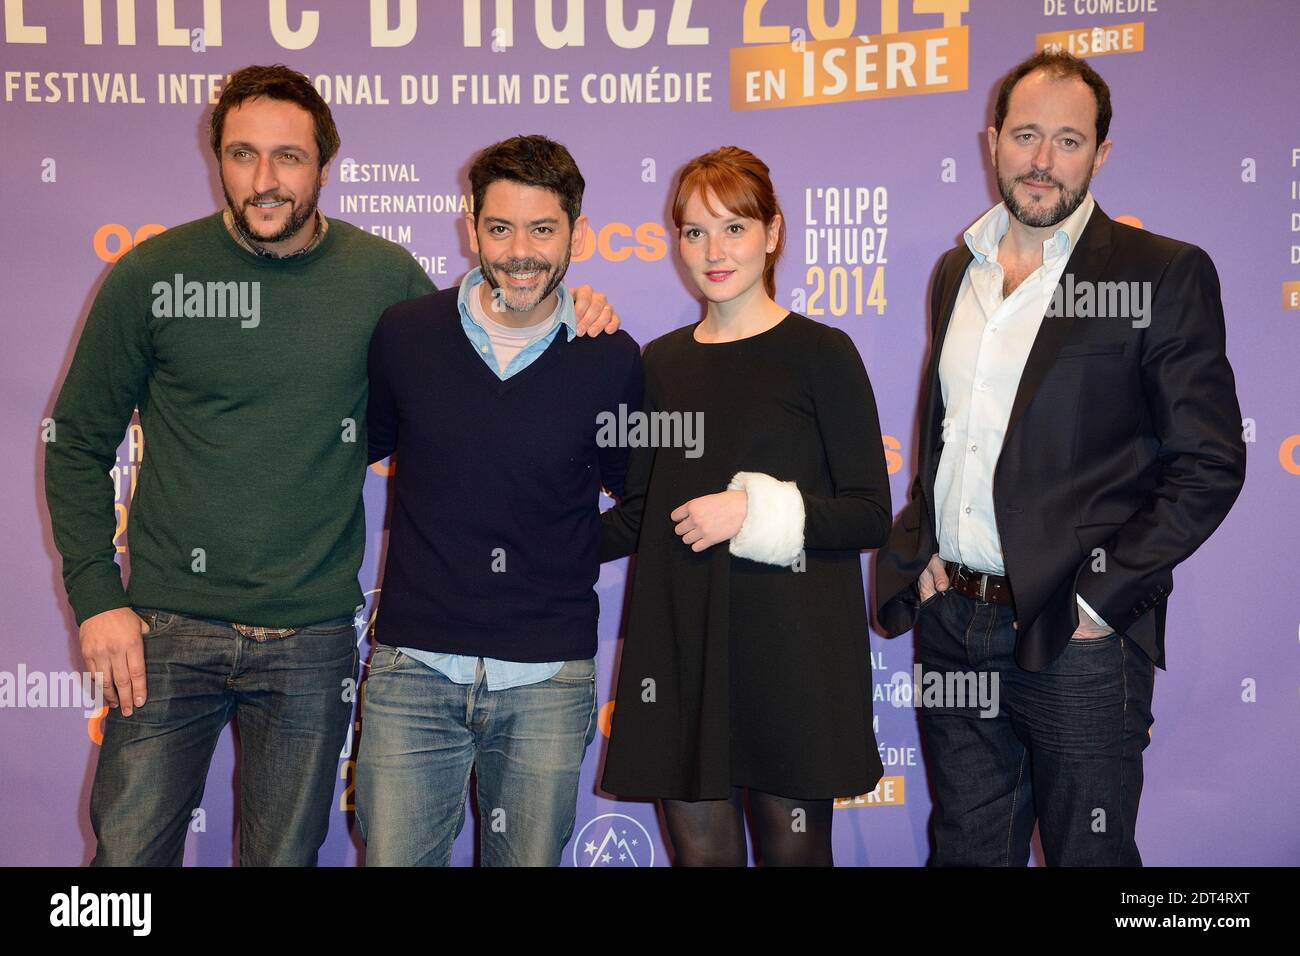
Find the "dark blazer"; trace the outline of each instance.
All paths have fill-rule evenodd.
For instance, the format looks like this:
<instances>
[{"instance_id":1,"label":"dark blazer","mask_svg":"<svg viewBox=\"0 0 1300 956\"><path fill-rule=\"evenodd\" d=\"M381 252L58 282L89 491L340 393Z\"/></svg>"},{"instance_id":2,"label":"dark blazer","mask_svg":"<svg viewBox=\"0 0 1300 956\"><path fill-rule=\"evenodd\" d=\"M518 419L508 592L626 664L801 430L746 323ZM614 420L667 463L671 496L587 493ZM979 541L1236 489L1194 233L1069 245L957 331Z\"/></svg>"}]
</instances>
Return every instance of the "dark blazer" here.
<instances>
[{"instance_id":1,"label":"dark blazer","mask_svg":"<svg viewBox=\"0 0 1300 956\"><path fill-rule=\"evenodd\" d=\"M1244 480L1245 452L1233 373L1225 354L1225 331L1218 276L1209 256L1200 248L1112 221L1097 206L1071 254L1060 285L1105 282L1150 282L1149 325L1139 329L1131 318L1045 316L1023 370L994 477L994 511L1018 622L1017 663L1031 672L1045 668L1063 651L1078 623L1076 592L1110 625L1163 667L1166 600L1173 587L1173 568L1208 539L1233 505ZM920 426L918 476L875 567L875 607L880 628L889 635L904 632L916 622L918 598L915 582L937 548L934 487L942 446L944 412L938 370L945 335L965 271L973 256L964 244L947 252L940 262L930 297L931 353L927 364Z\"/></svg>"}]
</instances>

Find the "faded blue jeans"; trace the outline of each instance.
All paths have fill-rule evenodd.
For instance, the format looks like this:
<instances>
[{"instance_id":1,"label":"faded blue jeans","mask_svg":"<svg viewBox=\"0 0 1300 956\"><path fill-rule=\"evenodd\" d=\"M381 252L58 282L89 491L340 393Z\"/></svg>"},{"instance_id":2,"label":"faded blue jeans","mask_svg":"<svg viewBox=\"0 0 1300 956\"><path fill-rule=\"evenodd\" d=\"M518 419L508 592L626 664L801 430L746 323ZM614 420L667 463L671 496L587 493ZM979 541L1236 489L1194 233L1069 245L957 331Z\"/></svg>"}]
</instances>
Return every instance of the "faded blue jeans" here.
<instances>
[{"instance_id":1,"label":"faded blue jeans","mask_svg":"<svg viewBox=\"0 0 1300 956\"><path fill-rule=\"evenodd\" d=\"M357 771L357 819L367 846L367 866L449 866L452 847L463 826L471 768L476 772L482 866L556 866L574 828L579 774L586 749L595 735L595 659L569 661L548 681L489 691L481 660L473 684L459 684L389 645L377 644L365 683Z\"/></svg>"},{"instance_id":2,"label":"faded blue jeans","mask_svg":"<svg viewBox=\"0 0 1300 956\"><path fill-rule=\"evenodd\" d=\"M930 781L934 792L932 865L1023 866L1028 863L1032 833L1037 821L1046 864L1054 866L1141 866L1134 831L1143 781L1143 751L1149 743L1154 664L1128 640L1116 634L1097 639L1073 638L1058 658L1040 672L1023 671L1013 659L1017 635L1010 606L981 603L949 588L922 603L916 627L918 656L924 673L980 674L997 680L997 708L977 708L954 698L921 708L921 728Z\"/></svg>"},{"instance_id":3,"label":"faded blue jeans","mask_svg":"<svg viewBox=\"0 0 1300 956\"><path fill-rule=\"evenodd\" d=\"M90 818L98 843L93 866L180 866L192 813L200 804L212 755L225 724L237 718L241 744L239 832L240 866L312 866L327 833L341 751L352 714L351 694L345 694L344 681L357 676L357 633L350 617L298 628L286 636L250 638L229 624L159 610L136 608L151 628L143 637L148 698L126 718L116 708L108 711L91 797Z\"/></svg>"}]
</instances>

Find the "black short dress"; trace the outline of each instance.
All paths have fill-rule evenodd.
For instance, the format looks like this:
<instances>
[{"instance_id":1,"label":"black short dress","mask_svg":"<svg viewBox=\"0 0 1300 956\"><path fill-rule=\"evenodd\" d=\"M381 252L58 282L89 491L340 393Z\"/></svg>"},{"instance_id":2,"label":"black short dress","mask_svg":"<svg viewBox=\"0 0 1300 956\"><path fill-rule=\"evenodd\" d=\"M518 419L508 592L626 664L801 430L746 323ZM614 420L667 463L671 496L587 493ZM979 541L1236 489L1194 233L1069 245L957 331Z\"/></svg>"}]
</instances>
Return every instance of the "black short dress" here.
<instances>
[{"instance_id":1,"label":"black short dress","mask_svg":"<svg viewBox=\"0 0 1300 956\"><path fill-rule=\"evenodd\" d=\"M890 493L874 396L861 357L845 332L792 313L764 333L730 343L699 343L691 325L651 342L644 352L647 413L701 414L702 440L697 447L633 448L624 499L603 517L603 559L637 554L602 789L615 795L693 800L727 798L735 785L802 799L859 795L872 790L883 772L873 732L868 627L860 552L884 544L891 525ZM670 513L692 498L724 491L737 471L762 473L797 485L805 510L804 556L787 568L731 555L727 542L697 553L676 536Z\"/></svg>"}]
</instances>

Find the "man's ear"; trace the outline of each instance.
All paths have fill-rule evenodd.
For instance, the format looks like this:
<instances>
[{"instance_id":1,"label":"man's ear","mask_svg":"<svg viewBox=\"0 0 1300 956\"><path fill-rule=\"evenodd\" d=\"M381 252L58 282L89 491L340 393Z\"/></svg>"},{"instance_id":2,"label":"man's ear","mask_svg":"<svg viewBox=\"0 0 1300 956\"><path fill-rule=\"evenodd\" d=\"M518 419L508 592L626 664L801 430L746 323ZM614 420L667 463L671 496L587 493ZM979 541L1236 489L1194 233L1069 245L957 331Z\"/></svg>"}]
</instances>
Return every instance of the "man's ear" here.
<instances>
[{"instance_id":1,"label":"man's ear","mask_svg":"<svg viewBox=\"0 0 1300 956\"><path fill-rule=\"evenodd\" d=\"M469 243L472 252L477 255L480 253L476 228L476 221L475 214L471 212L466 212L463 217L463 221L467 230Z\"/></svg>"},{"instance_id":2,"label":"man's ear","mask_svg":"<svg viewBox=\"0 0 1300 956\"><path fill-rule=\"evenodd\" d=\"M319 185L322 187L327 184L332 162L332 160L324 164L321 168L319 176Z\"/></svg>"},{"instance_id":3,"label":"man's ear","mask_svg":"<svg viewBox=\"0 0 1300 956\"><path fill-rule=\"evenodd\" d=\"M995 127L989 126L986 130L986 136L990 159L996 169L997 160L996 155L998 132Z\"/></svg>"},{"instance_id":4,"label":"man's ear","mask_svg":"<svg viewBox=\"0 0 1300 956\"><path fill-rule=\"evenodd\" d=\"M1093 162L1092 171L1093 177L1101 170L1108 158L1113 142L1108 139L1099 145Z\"/></svg>"},{"instance_id":5,"label":"man's ear","mask_svg":"<svg viewBox=\"0 0 1300 956\"><path fill-rule=\"evenodd\" d=\"M586 243L587 233L589 226L588 217L585 215L581 215L575 220L571 233L570 255L575 256L581 253Z\"/></svg>"}]
</instances>

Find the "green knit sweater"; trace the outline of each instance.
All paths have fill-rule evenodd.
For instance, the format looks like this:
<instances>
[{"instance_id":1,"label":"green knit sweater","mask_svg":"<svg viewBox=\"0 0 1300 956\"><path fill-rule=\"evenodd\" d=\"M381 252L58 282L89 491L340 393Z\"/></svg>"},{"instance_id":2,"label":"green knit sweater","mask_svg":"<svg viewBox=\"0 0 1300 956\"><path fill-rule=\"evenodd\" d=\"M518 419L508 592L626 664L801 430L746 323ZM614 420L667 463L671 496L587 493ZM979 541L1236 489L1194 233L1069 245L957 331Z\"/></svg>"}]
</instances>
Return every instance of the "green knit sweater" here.
<instances>
[{"instance_id":1,"label":"green knit sweater","mask_svg":"<svg viewBox=\"0 0 1300 956\"><path fill-rule=\"evenodd\" d=\"M434 289L418 263L402 248L334 218L320 247L288 261L262 258L236 245L217 214L170 229L126 253L110 271L94 302L54 410L54 439L46 445L46 495L68 595L78 622L108 609L129 605L152 607L272 628L309 624L347 615L362 601L357 579L365 544L362 487L366 471L367 351L378 317L388 306ZM129 518L130 582L125 590L115 556L114 487L108 473L137 406L146 444Z\"/></svg>"}]
</instances>

